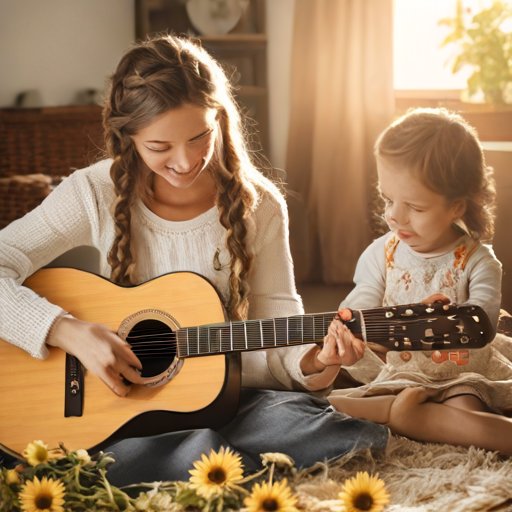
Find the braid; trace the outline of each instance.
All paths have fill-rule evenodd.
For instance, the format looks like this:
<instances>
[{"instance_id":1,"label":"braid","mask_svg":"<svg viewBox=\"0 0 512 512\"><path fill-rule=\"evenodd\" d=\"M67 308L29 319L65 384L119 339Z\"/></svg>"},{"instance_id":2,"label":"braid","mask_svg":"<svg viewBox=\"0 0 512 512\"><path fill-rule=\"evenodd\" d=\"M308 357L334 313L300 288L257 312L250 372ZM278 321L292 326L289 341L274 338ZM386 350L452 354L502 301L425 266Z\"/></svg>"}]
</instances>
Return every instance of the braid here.
<instances>
[{"instance_id":1,"label":"braid","mask_svg":"<svg viewBox=\"0 0 512 512\"><path fill-rule=\"evenodd\" d=\"M141 173L137 171L141 168L140 159L131 139L122 133L127 121L122 112L123 108L123 103L126 99L125 81L113 78L111 80L110 99L103 108L103 119L106 148L108 155L114 158L110 171L110 175L113 183L116 196L116 200L113 206L113 214L115 226L115 238L107 259L112 270L110 279L114 282L124 285L134 285L133 276L135 264L131 249L131 207L139 188L143 187Z\"/></svg>"},{"instance_id":2,"label":"braid","mask_svg":"<svg viewBox=\"0 0 512 512\"><path fill-rule=\"evenodd\" d=\"M230 297L227 307L230 318L237 320L246 319L248 314L249 299L249 292L248 277L252 261L252 256L247 246L247 237L248 233L247 218L254 207L256 195L254 189L245 175L243 167L229 130L229 118L221 111L221 122L223 135L219 141L216 160L217 204L220 222L227 232L226 243L231 259L229 283L230 287Z\"/></svg>"},{"instance_id":3,"label":"braid","mask_svg":"<svg viewBox=\"0 0 512 512\"><path fill-rule=\"evenodd\" d=\"M117 197L114 207L115 237L113 245L108 256L108 262L112 269L111 280L119 284L126 285L134 284L132 277L135 266L135 262L132 255L130 242L131 232L131 207L133 202L135 183L133 172L129 170L133 168L133 154L134 150L123 152L112 164L110 172L111 178L114 184Z\"/></svg>"},{"instance_id":4,"label":"braid","mask_svg":"<svg viewBox=\"0 0 512 512\"><path fill-rule=\"evenodd\" d=\"M233 177L223 183L222 191L218 194L217 201L220 222L227 231L226 244L231 257L231 267L229 279L230 289L228 308L229 317L235 320L247 319L249 287L247 281L252 259L247 249L247 227L245 218L252 202L252 198L243 185L240 178Z\"/></svg>"}]
</instances>

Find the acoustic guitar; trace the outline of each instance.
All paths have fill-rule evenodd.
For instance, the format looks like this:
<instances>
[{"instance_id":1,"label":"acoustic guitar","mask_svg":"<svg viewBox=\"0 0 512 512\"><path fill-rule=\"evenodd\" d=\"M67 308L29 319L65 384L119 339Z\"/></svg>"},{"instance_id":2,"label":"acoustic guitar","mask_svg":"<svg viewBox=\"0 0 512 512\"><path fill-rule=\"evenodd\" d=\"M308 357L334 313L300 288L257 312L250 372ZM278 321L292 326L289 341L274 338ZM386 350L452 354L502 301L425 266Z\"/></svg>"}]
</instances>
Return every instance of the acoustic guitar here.
<instances>
[{"instance_id":1,"label":"acoustic guitar","mask_svg":"<svg viewBox=\"0 0 512 512\"><path fill-rule=\"evenodd\" d=\"M61 441L70 449L87 448L92 454L118 439L203 427L218 428L230 421L237 412L241 382L240 352L321 342L336 312L302 315L285 318L227 322L221 300L216 290L204 277L188 272L171 273L137 286L127 287L117 285L100 276L69 268L41 269L25 281L24 285L81 320L104 324L128 342L143 364L142 376L146 379L146 385L134 385L127 397L119 398L96 376L84 370L79 361L57 348L49 347L49 357L43 361L35 359L19 348L0 339L0 359L3 363L0 375L0 447L12 454L20 454L29 442L39 438L54 448ZM491 341L493 329L484 311L476 306L460 306L436 303L354 310L348 327L366 341L378 343L392 350L451 350L480 348Z\"/></svg>"}]
</instances>

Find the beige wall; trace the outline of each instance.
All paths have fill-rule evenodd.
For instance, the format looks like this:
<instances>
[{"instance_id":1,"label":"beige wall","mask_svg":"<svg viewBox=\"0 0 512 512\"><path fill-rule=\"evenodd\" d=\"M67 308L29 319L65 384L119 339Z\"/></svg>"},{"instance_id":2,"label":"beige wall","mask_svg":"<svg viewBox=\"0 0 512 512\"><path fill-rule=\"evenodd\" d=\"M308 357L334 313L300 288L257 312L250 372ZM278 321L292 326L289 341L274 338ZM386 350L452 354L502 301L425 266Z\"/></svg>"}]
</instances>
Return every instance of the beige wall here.
<instances>
[{"instance_id":1,"label":"beige wall","mask_svg":"<svg viewBox=\"0 0 512 512\"><path fill-rule=\"evenodd\" d=\"M269 158L274 167L285 170L290 108L290 74L293 26L293 19L295 7L295 0L266 0L266 18L268 45L267 61L268 69L269 109L269 137L270 141Z\"/></svg>"},{"instance_id":2,"label":"beige wall","mask_svg":"<svg viewBox=\"0 0 512 512\"><path fill-rule=\"evenodd\" d=\"M28 89L39 89L45 106L67 105L72 103L78 91L88 88L103 89L105 77L114 69L122 52L134 38L135 31L134 0L0 0L0 107L13 106L17 94Z\"/></svg>"},{"instance_id":3,"label":"beige wall","mask_svg":"<svg viewBox=\"0 0 512 512\"><path fill-rule=\"evenodd\" d=\"M497 191L497 205L495 231L495 235L493 245L496 255L503 265L502 298L502 308L512 314L512 142L504 142L500 143L484 143L484 148L487 164L494 168Z\"/></svg>"}]
</instances>

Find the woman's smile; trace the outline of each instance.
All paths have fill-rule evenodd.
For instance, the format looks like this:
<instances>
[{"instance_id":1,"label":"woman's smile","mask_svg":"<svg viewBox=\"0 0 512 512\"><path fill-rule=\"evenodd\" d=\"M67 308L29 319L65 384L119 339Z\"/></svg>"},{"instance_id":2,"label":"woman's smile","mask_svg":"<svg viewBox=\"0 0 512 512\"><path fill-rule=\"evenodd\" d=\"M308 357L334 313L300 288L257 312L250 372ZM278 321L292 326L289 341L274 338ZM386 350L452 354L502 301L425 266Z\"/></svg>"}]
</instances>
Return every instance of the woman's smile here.
<instances>
[{"instance_id":1,"label":"woman's smile","mask_svg":"<svg viewBox=\"0 0 512 512\"><path fill-rule=\"evenodd\" d=\"M199 107L187 104L171 110L163 114L148 126L144 128L132 137L138 151L148 168L166 180L171 187L182 189L193 187L212 159L217 131L216 111L212 109Z\"/></svg>"}]
</instances>

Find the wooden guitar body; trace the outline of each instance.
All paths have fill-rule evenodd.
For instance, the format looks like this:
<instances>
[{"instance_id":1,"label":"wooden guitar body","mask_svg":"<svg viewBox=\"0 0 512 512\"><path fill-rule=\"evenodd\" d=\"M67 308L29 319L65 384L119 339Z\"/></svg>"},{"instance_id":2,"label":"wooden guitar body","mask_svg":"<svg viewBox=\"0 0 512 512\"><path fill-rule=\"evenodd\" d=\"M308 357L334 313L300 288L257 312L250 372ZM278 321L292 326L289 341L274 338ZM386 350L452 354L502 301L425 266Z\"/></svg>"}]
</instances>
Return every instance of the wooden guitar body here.
<instances>
[{"instance_id":1,"label":"wooden guitar body","mask_svg":"<svg viewBox=\"0 0 512 512\"><path fill-rule=\"evenodd\" d=\"M0 446L9 453L20 454L34 439L41 439L51 447L56 447L62 441L68 449L85 448L94 453L117 439L141 435L152 435L189 428L223 426L237 413L241 374L239 354L235 353L188 358L172 380L158 387L134 386L127 397L121 398L112 393L102 381L90 372L85 373L83 392L83 415L79 417L64 417L66 355L61 349L51 348L49 357L42 361L33 358L21 349L0 339L0 359L3 363L0 375ZM72 269L42 269L29 278L24 284L49 301L60 306L78 319L106 325L116 333L123 321L142 310L156 310L168 313L179 328L192 325L224 322L224 311L217 292L207 280L196 274L185 272L169 274L135 287L122 287L96 275Z\"/></svg>"}]
</instances>

